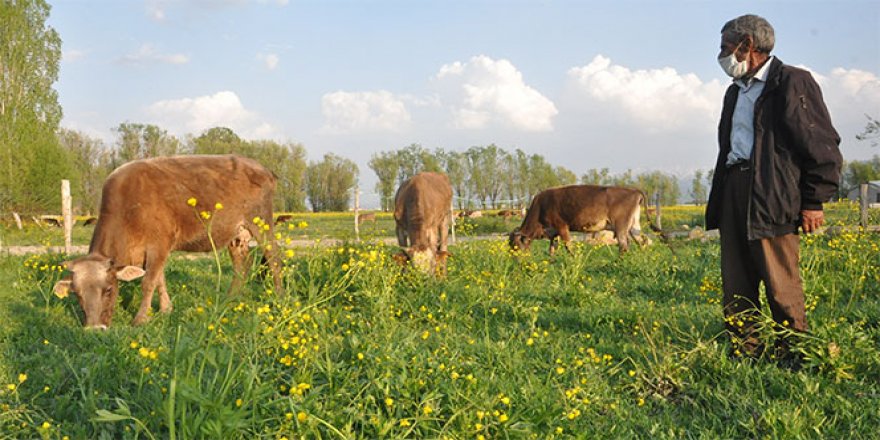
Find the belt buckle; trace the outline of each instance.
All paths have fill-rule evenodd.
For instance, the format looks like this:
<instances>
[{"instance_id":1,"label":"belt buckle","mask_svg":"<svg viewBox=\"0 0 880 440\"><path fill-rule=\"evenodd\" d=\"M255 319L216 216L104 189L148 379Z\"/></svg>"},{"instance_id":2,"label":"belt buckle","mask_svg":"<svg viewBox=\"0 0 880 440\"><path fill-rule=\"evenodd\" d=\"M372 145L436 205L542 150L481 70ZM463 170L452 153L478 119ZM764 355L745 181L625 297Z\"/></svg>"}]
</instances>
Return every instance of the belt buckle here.
<instances>
[{"instance_id":1,"label":"belt buckle","mask_svg":"<svg viewBox=\"0 0 880 440\"><path fill-rule=\"evenodd\" d=\"M738 161L728 166L729 169L733 169L741 171L745 171L750 170L751 166L749 161Z\"/></svg>"}]
</instances>

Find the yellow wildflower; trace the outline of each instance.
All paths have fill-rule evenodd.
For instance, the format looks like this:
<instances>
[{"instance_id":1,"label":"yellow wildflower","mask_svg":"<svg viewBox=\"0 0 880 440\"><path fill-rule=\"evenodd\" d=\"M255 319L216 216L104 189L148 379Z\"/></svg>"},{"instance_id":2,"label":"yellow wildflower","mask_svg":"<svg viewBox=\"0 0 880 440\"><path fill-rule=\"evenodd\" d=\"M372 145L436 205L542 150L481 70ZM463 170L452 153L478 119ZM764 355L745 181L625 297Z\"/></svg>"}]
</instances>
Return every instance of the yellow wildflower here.
<instances>
[{"instance_id":1,"label":"yellow wildflower","mask_svg":"<svg viewBox=\"0 0 880 440\"><path fill-rule=\"evenodd\" d=\"M187 204L192 207L195 207L197 203L197 199L193 197L192 197L187 200Z\"/></svg>"}]
</instances>

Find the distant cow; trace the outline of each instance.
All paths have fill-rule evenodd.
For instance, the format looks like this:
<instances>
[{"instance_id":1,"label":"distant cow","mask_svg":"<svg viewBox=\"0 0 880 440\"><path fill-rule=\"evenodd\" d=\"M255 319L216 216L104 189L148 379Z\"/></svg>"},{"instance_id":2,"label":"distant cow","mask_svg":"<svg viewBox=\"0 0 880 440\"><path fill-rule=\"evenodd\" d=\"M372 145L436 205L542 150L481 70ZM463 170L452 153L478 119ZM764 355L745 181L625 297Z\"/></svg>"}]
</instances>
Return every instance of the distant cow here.
<instances>
[{"instance_id":1,"label":"distant cow","mask_svg":"<svg viewBox=\"0 0 880 440\"><path fill-rule=\"evenodd\" d=\"M646 198L640 190L629 188L586 185L571 185L544 190L535 196L520 227L514 230L509 237L510 248L528 250L531 240L544 238L551 239L550 254L554 253L558 244L555 238L560 237L567 250L571 231L591 232L603 230L613 230L621 254L628 249L629 236L638 241L641 233L640 226L640 209Z\"/></svg>"},{"instance_id":2,"label":"distant cow","mask_svg":"<svg viewBox=\"0 0 880 440\"><path fill-rule=\"evenodd\" d=\"M448 228L450 221L450 209L452 198L452 191L449 179L444 173L423 172L405 181L398 189L395 199L395 208L394 215L399 246L404 248L404 260L410 261L421 271L429 273L445 273L446 260L448 256L447 245Z\"/></svg>"},{"instance_id":3,"label":"distant cow","mask_svg":"<svg viewBox=\"0 0 880 440\"><path fill-rule=\"evenodd\" d=\"M461 218L479 218L483 215L481 211L479 210L463 210L458 213L458 217Z\"/></svg>"},{"instance_id":4,"label":"distant cow","mask_svg":"<svg viewBox=\"0 0 880 440\"><path fill-rule=\"evenodd\" d=\"M376 223L376 214L372 212L368 213L358 214L357 223L360 224L369 221Z\"/></svg>"},{"instance_id":5,"label":"distant cow","mask_svg":"<svg viewBox=\"0 0 880 440\"><path fill-rule=\"evenodd\" d=\"M96 224L97 220L97 218L95 217L89 217L85 219L83 223L83 226L90 226Z\"/></svg>"},{"instance_id":6,"label":"distant cow","mask_svg":"<svg viewBox=\"0 0 880 440\"><path fill-rule=\"evenodd\" d=\"M164 276L164 266L171 252L177 250L195 252L212 251L212 244L228 247L236 274L233 289L243 280L247 268L251 266L248 243L252 237L264 236L272 242L272 203L276 180L273 174L254 160L232 155L218 156L182 156L147 159L130 162L115 170L107 179L103 187L100 212L87 255L64 264L71 273L55 285L54 290L60 297L75 291L84 314L84 325L88 328L106 328L110 324L118 292L118 280L129 281L143 276L141 304L132 324L138 325L147 321L154 290L158 287L161 312L170 312L172 307ZM274 254L267 245L263 252L272 272L277 292L281 289L280 271ZM206 225L210 221L210 236Z\"/></svg>"},{"instance_id":7,"label":"distant cow","mask_svg":"<svg viewBox=\"0 0 880 440\"><path fill-rule=\"evenodd\" d=\"M274 222L274 225L278 225L289 221L293 219L293 216L288 214L282 214L277 217Z\"/></svg>"},{"instance_id":8,"label":"distant cow","mask_svg":"<svg viewBox=\"0 0 880 440\"><path fill-rule=\"evenodd\" d=\"M511 210L507 209L509 210L502 210L498 211L496 215L500 217L502 217L506 220L510 218L515 216L517 217L521 216L521 215L520 211L516 210Z\"/></svg>"}]
</instances>

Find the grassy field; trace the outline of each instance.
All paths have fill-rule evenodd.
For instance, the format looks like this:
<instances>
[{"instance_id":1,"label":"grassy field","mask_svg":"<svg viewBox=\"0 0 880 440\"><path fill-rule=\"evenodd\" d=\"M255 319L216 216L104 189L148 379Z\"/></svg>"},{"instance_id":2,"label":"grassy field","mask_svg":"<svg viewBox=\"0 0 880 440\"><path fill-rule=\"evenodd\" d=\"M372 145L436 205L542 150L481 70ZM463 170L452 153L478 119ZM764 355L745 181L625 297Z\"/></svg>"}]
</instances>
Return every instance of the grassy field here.
<instances>
[{"instance_id":1,"label":"grassy field","mask_svg":"<svg viewBox=\"0 0 880 440\"><path fill-rule=\"evenodd\" d=\"M876 438L880 413L880 234L847 233L802 238L802 261L812 333L797 346L806 356L806 367L797 373L779 367L771 360L731 361L721 322L717 241L674 241L675 255L661 243L618 257L616 248L575 244L574 254L548 259L545 241L529 255L511 255L502 239L468 241L451 246L450 273L442 280L402 271L391 262L396 247L367 243L289 251L285 257L285 292L276 292L254 279L246 292L228 297L229 259L222 255L220 280L212 259L173 258L166 270L175 310L141 327L129 326L139 300L139 283L124 285L112 328L105 332L83 332L75 298L57 299L51 292L63 255L0 258L0 408L0 438L142 439L189 438L447 438L452 439L535 438ZM317 235L322 219L304 216L281 237ZM387 219L379 218L377 230L387 229Z\"/></svg>"}]
</instances>

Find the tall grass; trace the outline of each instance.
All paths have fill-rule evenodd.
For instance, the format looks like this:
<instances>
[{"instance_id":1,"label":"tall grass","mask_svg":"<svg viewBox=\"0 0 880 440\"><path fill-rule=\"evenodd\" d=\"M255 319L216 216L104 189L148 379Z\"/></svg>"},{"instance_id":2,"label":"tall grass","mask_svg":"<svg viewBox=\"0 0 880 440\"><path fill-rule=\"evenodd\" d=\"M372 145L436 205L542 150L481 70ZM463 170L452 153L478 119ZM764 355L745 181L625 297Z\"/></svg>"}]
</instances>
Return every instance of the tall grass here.
<instances>
[{"instance_id":1,"label":"tall grass","mask_svg":"<svg viewBox=\"0 0 880 440\"><path fill-rule=\"evenodd\" d=\"M286 255L284 266L285 292L275 292L256 278L236 297L217 290L211 260L172 259L166 277L175 305L174 312L137 328L127 325L137 309L137 285L125 285L112 328L105 332L83 332L75 298L58 299L51 295L61 254L0 259L0 318L5 323L0 329L0 432L11 438L462 438L873 438L880 423L880 235L849 233L802 238L802 261L812 332L798 347L806 356L806 367L797 373L778 367L770 360L738 361L727 358L728 344L722 328L717 242L676 242L676 255L662 244L634 250L619 258L615 247L592 247L574 242L572 254L548 258L544 241L529 254L509 254L505 240L466 241L452 247L448 277L435 279L398 268L390 257L397 248L377 243L347 244Z\"/></svg>"}]
</instances>

